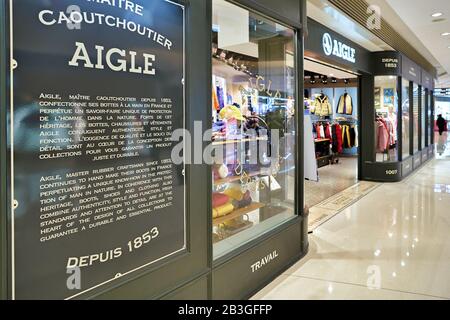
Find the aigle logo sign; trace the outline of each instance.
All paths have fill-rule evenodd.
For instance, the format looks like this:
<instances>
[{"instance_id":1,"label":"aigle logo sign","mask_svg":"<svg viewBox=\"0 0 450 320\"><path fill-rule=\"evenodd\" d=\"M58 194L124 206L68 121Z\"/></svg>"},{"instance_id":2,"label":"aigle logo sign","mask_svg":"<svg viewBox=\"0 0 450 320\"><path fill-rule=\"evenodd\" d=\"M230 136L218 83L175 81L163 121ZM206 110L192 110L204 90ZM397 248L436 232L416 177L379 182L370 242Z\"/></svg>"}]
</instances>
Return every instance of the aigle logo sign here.
<instances>
[{"instance_id":1,"label":"aigle logo sign","mask_svg":"<svg viewBox=\"0 0 450 320\"><path fill-rule=\"evenodd\" d=\"M352 63L356 63L356 49L353 48L337 40L332 38L332 37L329 33L325 33L322 38L322 44L324 53L328 56L332 55L350 62Z\"/></svg>"}]
</instances>

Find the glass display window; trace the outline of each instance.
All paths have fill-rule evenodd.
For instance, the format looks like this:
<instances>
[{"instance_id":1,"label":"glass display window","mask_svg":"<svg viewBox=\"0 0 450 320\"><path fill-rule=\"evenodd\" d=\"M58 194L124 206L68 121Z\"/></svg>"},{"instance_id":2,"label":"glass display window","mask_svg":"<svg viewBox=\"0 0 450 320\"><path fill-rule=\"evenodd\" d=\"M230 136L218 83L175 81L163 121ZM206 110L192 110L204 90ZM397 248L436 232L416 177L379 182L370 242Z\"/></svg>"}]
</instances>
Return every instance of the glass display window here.
<instances>
[{"instance_id":1,"label":"glass display window","mask_svg":"<svg viewBox=\"0 0 450 320\"><path fill-rule=\"evenodd\" d=\"M402 159L404 160L411 155L410 146L410 88L410 81L403 79L402 82L402 103L401 107L402 117Z\"/></svg>"},{"instance_id":2,"label":"glass display window","mask_svg":"<svg viewBox=\"0 0 450 320\"><path fill-rule=\"evenodd\" d=\"M426 101L427 99L428 90L423 87L422 86L421 93L421 149L424 149L426 145L426 109L427 105Z\"/></svg>"},{"instance_id":3,"label":"glass display window","mask_svg":"<svg viewBox=\"0 0 450 320\"><path fill-rule=\"evenodd\" d=\"M213 0L212 51L213 80L212 87L212 133L214 160L212 167L213 184L212 189L213 243L214 259L219 258L291 219L295 217L296 145L295 98L296 94L295 63L295 34L294 30L256 13L222 0Z\"/></svg>"},{"instance_id":4,"label":"glass display window","mask_svg":"<svg viewBox=\"0 0 450 320\"><path fill-rule=\"evenodd\" d=\"M429 145L432 145L434 142L434 124L433 105L433 91L429 91L429 93L427 97L428 101L428 121L429 119L428 128L428 133Z\"/></svg>"},{"instance_id":5,"label":"glass display window","mask_svg":"<svg viewBox=\"0 0 450 320\"><path fill-rule=\"evenodd\" d=\"M394 162L398 161L398 105L397 82L397 77L393 76L375 76L375 146L376 162Z\"/></svg>"},{"instance_id":6,"label":"glass display window","mask_svg":"<svg viewBox=\"0 0 450 320\"><path fill-rule=\"evenodd\" d=\"M419 134L419 128L420 124L419 119L419 96L420 94L418 85L414 83L413 86L413 152L414 154L419 151L419 143L420 139Z\"/></svg>"}]
</instances>

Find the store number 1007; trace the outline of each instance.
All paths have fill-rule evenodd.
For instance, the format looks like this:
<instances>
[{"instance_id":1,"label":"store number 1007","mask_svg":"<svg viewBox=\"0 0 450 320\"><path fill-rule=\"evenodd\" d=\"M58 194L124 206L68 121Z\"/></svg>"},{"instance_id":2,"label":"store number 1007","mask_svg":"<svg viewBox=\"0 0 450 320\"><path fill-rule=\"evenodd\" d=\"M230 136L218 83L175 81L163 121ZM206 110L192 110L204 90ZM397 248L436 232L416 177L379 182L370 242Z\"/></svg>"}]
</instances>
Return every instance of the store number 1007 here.
<instances>
[{"instance_id":1,"label":"store number 1007","mask_svg":"<svg viewBox=\"0 0 450 320\"><path fill-rule=\"evenodd\" d=\"M132 252L151 242L152 240L157 238L159 235L159 231L157 227L154 227L149 231L142 235L128 242L128 248L129 252Z\"/></svg>"}]
</instances>

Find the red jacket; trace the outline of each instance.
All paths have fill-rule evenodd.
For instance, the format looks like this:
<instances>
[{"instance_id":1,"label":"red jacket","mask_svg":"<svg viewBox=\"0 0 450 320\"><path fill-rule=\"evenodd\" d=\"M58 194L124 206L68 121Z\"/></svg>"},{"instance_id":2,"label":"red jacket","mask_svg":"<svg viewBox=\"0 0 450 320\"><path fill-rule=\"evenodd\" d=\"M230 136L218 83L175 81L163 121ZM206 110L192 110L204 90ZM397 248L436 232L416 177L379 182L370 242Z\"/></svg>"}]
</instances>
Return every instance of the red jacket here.
<instances>
[{"instance_id":1,"label":"red jacket","mask_svg":"<svg viewBox=\"0 0 450 320\"><path fill-rule=\"evenodd\" d=\"M338 124L336 124L335 126L336 134L336 138L335 136L336 141L335 141L337 145L337 149L338 153L342 153L343 151L343 140L342 129L340 125Z\"/></svg>"}]
</instances>

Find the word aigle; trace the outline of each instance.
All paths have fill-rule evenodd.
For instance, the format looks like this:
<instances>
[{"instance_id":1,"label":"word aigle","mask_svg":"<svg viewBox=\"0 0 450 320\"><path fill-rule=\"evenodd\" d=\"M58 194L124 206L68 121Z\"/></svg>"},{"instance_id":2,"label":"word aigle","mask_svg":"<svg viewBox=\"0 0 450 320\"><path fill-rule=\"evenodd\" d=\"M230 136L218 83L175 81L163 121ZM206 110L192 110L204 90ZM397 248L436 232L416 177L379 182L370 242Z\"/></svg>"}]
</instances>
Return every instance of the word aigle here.
<instances>
[{"instance_id":1,"label":"word aigle","mask_svg":"<svg viewBox=\"0 0 450 320\"><path fill-rule=\"evenodd\" d=\"M84 43L76 42L76 50L72 58L69 62L69 66L79 67L80 63L83 63L82 67L86 68L104 70L106 65L111 70L117 72L126 72L149 75L155 75L155 68L153 68L153 63L156 59L156 56L152 54L142 53L143 61L143 66L137 66L137 52L133 51L128 51L117 48L111 48L105 52L105 47L98 45L95 46L96 54L96 61L91 59ZM130 61L128 66L128 56Z\"/></svg>"}]
</instances>

